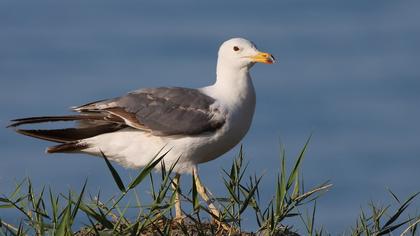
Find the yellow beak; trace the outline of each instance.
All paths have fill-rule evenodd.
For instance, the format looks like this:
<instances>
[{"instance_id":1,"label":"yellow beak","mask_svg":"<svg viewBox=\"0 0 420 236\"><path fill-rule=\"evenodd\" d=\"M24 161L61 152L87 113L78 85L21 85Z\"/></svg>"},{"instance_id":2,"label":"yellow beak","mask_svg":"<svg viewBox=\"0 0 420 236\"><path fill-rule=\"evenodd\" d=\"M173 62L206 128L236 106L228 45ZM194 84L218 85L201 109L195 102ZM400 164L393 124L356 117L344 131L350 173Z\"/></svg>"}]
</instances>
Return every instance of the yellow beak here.
<instances>
[{"instance_id":1,"label":"yellow beak","mask_svg":"<svg viewBox=\"0 0 420 236\"><path fill-rule=\"evenodd\" d=\"M266 64L271 64L275 63L275 59L272 54L264 52L259 52L254 56L252 56L250 57L253 62L258 62Z\"/></svg>"}]
</instances>

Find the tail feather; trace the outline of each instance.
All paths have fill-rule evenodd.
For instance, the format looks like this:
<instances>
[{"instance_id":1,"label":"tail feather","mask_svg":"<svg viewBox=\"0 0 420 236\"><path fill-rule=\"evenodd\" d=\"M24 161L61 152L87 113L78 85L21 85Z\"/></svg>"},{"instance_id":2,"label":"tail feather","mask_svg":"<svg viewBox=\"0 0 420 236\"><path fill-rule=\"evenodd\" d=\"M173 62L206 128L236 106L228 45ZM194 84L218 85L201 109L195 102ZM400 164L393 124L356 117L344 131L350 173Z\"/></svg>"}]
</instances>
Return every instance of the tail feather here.
<instances>
[{"instance_id":1,"label":"tail feather","mask_svg":"<svg viewBox=\"0 0 420 236\"><path fill-rule=\"evenodd\" d=\"M16 127L25 124L43 123L47 122L68 121L80 121L84 120L89 121L109 121L119 123L123 122L123 120L119 118L114 117L110 117L102 115L70 115L66 116L51 116L33 117L18 119L12 120L13 123L6 127Z\"/></svg>"},{"instance_id":2,"label":"tail feather","mask_svg":"<svg viewBox=\"0 0 420 236\"><path fill-rule=\"evenodd\" d=\"M95 126L84 128L68 128L64 129L42 130L30 130L16 129L16 132L28 136L49 141L61 143L71 142L92 137L100 134L112 132L122 129L125 126L118 124L110 123L108 124Z\"/></svg>"},{"instance_id":3,"label":"tail feather","mask_svg":"<svg viewBox=\"0 0 420 236\"><path fill-rule=\"evenodd\" d=\"M121 118L113 115L99 114L100 113L94 115L88 114L61 116L48 116L24 118L12 120L12 123L7 127L13 127L17 133L36 138L59 143L61 144L47 148L46 153L69 152L77 152L90 147L84 140L101 134L113 132L128 127ZM41 130L35 130L21 129L15 128L21 125L50 122L57 122L60 121L79 121L79 126L72 128Z\"/></svg>"},{"instance_id":4,"label":"tail feather","mask_svg":"<svg viewBox=\"0 0 420 236\"><path fill-rule=\"evenodd\" d=\"M76 152L80 151L89 147L89 145L85 143L77 141L73 142L70 142L54 146L48 147L46 150L47 153L67 153Z\"/></svg>"}]
</instances>

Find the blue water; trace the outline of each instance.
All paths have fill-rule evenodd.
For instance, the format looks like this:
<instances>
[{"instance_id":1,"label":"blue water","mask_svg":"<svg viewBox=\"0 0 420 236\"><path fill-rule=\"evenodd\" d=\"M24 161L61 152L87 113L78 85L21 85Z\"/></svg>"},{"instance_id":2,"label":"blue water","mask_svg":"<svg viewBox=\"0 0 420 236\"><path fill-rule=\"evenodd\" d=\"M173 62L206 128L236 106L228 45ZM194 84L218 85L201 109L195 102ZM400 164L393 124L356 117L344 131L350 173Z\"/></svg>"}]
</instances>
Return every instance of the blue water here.
<instances>
[{"instance_id":1,"label":"blue water","mask_svg":"<svg viewBox=\"0 0 420 236\"><path fill-rule=\"evenodd\" d=\"M5 127L10 119L28 116L66 114L68 107L99 99L118 96L136 88L168 85L177 86L200 87L214 82L216 53L220 43L229 38L239 36L251 39L261 50L273 53L278 58L278 65L256 65L252 71L257 92L257 109L251 130L243 141L246 158L250 163L250 173L266 173L262 185L261 193L267 200L273 189L273 178L278 170L279 141L286 146L288 155L292 160L312 132L313 136L304 165L304 176L307 189L328 179L334 184L333 189L318 200L317 225L322 225L333 234L344 232L354 224L361 208L372 201L384 204L393 202L386 190L389 188L402 198L420 190L420 13L420 2L412 0L402 1L381 0L367 1L306 0L266 1L214 1L199 4L194 1L156 1L145 3L130 1L26 1L2 0L0 6L0 126ZM102 160L81 155L47 155L42 152L48 143L19 136L7 129L0 129L0 192L6 193L12 190L14 182L29 176L38 188L47 183L58 192L65 192L68 188L79 189L87 176L92 193L99 189L111 195L117 190ZM228 168L237 148L217 160L203 165L200 170L204 182L216 194L223 191L221 173L214 173L222 167ZM413 212L420 209L420 199L411 206ZM128 171L117 169L127 177ZM5 212L0 217L11 218ZM250 230L256 226L249 222ZM190 180L187 176L186 181L186 189Z\"/></svg>"}]
</instances>

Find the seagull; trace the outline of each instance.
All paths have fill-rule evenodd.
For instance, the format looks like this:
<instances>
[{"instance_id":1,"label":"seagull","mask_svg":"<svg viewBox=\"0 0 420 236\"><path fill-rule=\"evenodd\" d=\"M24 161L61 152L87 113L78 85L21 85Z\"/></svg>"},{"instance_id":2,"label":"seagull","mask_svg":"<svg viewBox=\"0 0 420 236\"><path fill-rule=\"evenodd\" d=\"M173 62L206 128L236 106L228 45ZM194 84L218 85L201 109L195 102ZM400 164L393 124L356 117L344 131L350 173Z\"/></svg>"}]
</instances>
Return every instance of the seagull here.
<instances>
[{"instance_id":1,"label":"seagull","mask_svg":"<svg viewBox=\"0 0 420 236\"><path fill-rule=\"evenodd\" d=\"M259 51L252 41L241 38L234 38L224 42L219 48L215 84L196 89L177 87L163 87L139 89L117 98L97 101L71 108L77 114L61 116L45 116L15 119L8 127L14 127L16 132L28 136L54 142L59 144L47 148L46 153L85 153L97 156L105 155L108 159L128 168L139 168L148 164L155 158L157 153L166 153L162 160L167 168L173 165L175 187L179 186L180 174L185 173L191 173L199 194L209 206L209 210L218 218L219 212L212 202L198 175L197 165L218 158L238 144L250 128L256 104L256 96L252 80L249 71L255 63L273 64L275 60L271 54ZM77 121L77 125L72 128L41 130L21 129L17 126L28 124L59 121ZM179 195L177 193L175 205L176 218L181 218L182 214Z\"/></svg>"}]
</instances>

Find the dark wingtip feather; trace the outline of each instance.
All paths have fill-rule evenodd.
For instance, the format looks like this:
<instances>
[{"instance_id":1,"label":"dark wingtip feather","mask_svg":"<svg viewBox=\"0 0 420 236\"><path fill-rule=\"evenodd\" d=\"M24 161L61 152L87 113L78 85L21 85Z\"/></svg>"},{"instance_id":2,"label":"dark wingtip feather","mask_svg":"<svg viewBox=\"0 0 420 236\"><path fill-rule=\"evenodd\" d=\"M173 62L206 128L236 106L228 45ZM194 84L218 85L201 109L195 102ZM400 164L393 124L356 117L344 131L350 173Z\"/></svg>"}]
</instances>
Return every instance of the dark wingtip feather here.
<instances>
[{"instance_id":1,"label":"dark wingtip feather","mask_svg":"<svg viewBox=\"0 0 420 236\"><path fill-rule=\"evenodd\" d=\"M22 121L28 118L24 118L22 119L16 119L10 120L10 124L6 126L6 128L10 128L19 126Z\"/></svg>"},{"instance_id":2,"label":"dark wingtip feather","mask_svg":"<svg viewBox=\"0 0 420 236\"><path fill-rule=\"evenodd\" d=\"M104 121L105 119L106 118L102 115L99 114L95 115L76 115L56 116L45 116L35 117L23 118L11 120L12 123L6 127L15 127L26 124L43 123L48 122L69 121L87 120L98 121Z\"/></svg>"},{"instance_id":3,"label":"dark wingtip feather","mask_svg":"<svg viewBox=\"0 0 420 236\"><path fill-rule=\"evenodd\" d=\"M10 121L12 122L11 124L7 126L7 128L12 127L16 127L24 124L41 123L43 122L56 121L53 119L57 117L45 116L43 117L34 117L24 118L14 119Z\"/></svg>"},{"instance_id":4,"label":"dark wingtip feather","mask_svg":"<svg viewBox=\"0 0 420 236\"><path fill-rule=\"evenodd\" d=\"M77 152L90 147L89 146L89 145L85 143L79 142L70 142L66 143L49 147L46 149L46 153L66 153Z\"/></svg>"},{"instance_id":5,"label":"dark wingtip feather","mask_svg":"<svg viewBox=\"0 0 420 236\"><path fill-rule=\"evenodd\" d=\"M15 132L16 132L23 135L36 138L54 142L64 143L65 142L69 140L65 140L55 137L53 137L47 134L48 130L27 130L19 129L15 128Z\"/></svg>"},{"instance_id":6,"label":"dark wingtip feather","mask_svg":"<svg viewBox=\"0 0 420 236\"><path fill-rule=\"evenodd\" d=\"M62 129L40 130L27 130L14 128L16 132L24 135L36 138L60 143L64 143L76 141L96 136L104 133L108 133L117 131L125 127L125 126L117 124L111 123L109 124L101 125L84 128L68 128Z\"/></svg>"}]
</instances>

